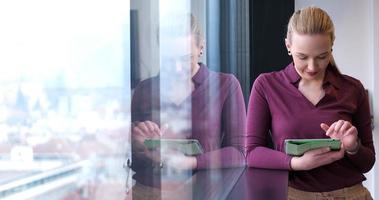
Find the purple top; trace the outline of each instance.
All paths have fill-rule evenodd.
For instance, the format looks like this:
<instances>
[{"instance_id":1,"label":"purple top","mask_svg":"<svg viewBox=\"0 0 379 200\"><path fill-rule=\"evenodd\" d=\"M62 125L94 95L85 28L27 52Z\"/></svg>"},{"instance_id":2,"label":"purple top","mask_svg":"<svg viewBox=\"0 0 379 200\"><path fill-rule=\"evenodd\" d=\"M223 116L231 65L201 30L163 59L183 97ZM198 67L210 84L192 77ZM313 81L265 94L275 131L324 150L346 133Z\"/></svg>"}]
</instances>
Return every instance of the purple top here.
<instances>
[{"instance_id":1,"label":"purple top","mask_svg":"<svg viewBox=\"0 0 379 200\"><path fill-rule=\"evenodd\" d=\"M194 75L192 79L195 84L195 89L190 96L180 105L160 103L160 86L159 76L148 79L140 83L137 87L133 96L132 103L132 122L151 120L159 125L161 120L161 110L169 108L175 110L175 108L179 109L187 104L191 105L192 118L187 119L192 126L190 132L187 137L193 139L198 139L203 148L204 153L200 155L196 156L197 162L197 169L245 166L245 158L244 153L246 126L246 114L245 105L241 88L239 82L233 75L209 71L205 65L201 64L198 72ZM160 170L155 170L151 163L148 159L144 158L143 153L133 153L132 167L136 173L133 177L141 183L148 185L154 185L159 184L152 180L152 176L159 177ZM161 108L161 104L165 106L165 108ZM159 178L155 178L159 183Z\"/></svg>"},{"instance_id":2,"label":"purple top","mask_svg":"<svg viewBox=\"0 0 379 200\"><path fill-rule=\"evenodd\" d=\"M289 185L300 190L319 192L338 189L356 184L366 179L363 175L371 169L375 161L375 154L372 137L371 122L368 98L364 88L359 81L351 77L337 73L328 66L323 85L325 96L314 106L298 89L298 84L301 78L295 70L293 62L284 69L280 71L260 75L254 83L249 102L247 120L247 166L274 169L283 169L290 170L290 164L291 156L284 154L284 140L298 138L328 138L320 127L321 123L331 124L341 119L349 121L357 128L362 145L357 154L353 155L345 154L344 158L327 165L306 171L291 171ZM268 148L266 142L269 137L270 130L275 150Z\"/></svg>"}]
</instances>

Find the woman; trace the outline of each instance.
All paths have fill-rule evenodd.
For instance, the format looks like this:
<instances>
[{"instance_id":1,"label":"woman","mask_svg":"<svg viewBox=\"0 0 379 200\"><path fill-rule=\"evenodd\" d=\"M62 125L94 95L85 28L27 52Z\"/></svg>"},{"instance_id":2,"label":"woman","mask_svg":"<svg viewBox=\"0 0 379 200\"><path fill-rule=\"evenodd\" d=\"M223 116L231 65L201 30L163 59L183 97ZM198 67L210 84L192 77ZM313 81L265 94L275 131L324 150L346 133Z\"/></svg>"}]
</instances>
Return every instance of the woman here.
<instances>
[{"instance_id":1,"label":"woman","mask_svg":"<svg viewBox=\"0 0 379 200\"><path fill-rule=\"evenodd\" d=\"M160 198L160 194L163 190L164 176L161 168L164 167L186 170L243 166L245 162L244 152L244 142L246 126L246 112L241 88L237 79L232 75L210 71L205 65L199 62L199 58L204 54L204 36L195 18L191 14L191 25L190 34L183 28L173 26L180 31L173 31L167 40L161 38L160 45L165 50L161 58L162 65L159 75L141 82L135 90L132 101L132 119L134 126L132 131L133 147L133 154L132 169L137 172L133 177L137 182L133 192L134 198L151 199ZM178 152L155 152L146 148L143 143L146 138L177 138L198 139L205 153L195 156L188 156ZM160 32L168 33L168 31L161 27ZM187 48L189 43L191 48Z\"/></svg>"},{"instance_id":2,"label":"woman","mask_svg":"<svg viewBox=\"0 0 379 200\"><path fill-rule=\"evenodd\" d=\"M362 184L365 179L363 174L371 169L375 161L375 154L372 137L370 113L368 99L366 92L360 81L339 72L333 59L332 49L335 36L333 23L327 13L318 7L308 7L295 12L289 21L287 35L285 42L289 54L294 61L281 71L263 74L258 77L254 83L249 101L247 121L247 162L248 166L275 169L290 170L290 176L288 194L288 199L314 199L325 196L338 198L355 199L371 199L369 192ZM297 158L284 154L284 139L292 139L331 138L340 139L342 144L340 151L332 151L328 148L322 148L309 151ZM270 131L275 149L266 148L266 141Z\"/></svg>"}]
</instances>

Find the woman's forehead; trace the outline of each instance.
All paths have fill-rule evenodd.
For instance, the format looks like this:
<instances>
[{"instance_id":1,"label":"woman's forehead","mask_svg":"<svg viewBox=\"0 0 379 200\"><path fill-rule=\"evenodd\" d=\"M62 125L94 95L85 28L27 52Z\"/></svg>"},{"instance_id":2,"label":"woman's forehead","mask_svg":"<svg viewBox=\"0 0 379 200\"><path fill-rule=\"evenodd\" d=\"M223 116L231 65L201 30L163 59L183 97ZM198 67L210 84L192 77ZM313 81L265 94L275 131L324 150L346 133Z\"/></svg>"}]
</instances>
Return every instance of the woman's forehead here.
<instances>
[{"instance_id":1,"label":"woman's forehead","mask_svg":"<svg viewBox=\"0 0 379 200\"><path fill-rule=\"evenodd\" d=\"M193 42L190 36L183 36L185 37L167 38L163 38L160 43L161 44L160 47L161 54L164 55L176 56L176 55L180 56L184 55L191 54L191 49Z\"/></svg>"},{"instance_id":2,"label":"woman's forehead","mask_svg":"<svg viewBox=\"0 0 379 200\"><path fill-rule=\"evenodd\" d=\"M295 49L301 51L319 51L321 52L330 50L332 44L328 35L324 34L293 34L291 40L291 46Z\"/></svg>"}]
</instances>

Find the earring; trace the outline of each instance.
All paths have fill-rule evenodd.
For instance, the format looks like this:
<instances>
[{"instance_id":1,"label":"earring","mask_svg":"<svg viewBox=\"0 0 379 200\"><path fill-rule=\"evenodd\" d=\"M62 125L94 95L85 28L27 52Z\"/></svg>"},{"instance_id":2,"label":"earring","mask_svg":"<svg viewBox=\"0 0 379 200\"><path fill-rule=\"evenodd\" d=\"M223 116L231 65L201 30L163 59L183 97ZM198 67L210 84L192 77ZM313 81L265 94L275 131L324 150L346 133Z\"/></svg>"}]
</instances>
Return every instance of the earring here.
<instances>
[{"instance_id":1,"label":"earring","mask_svg":"<svg viewBox=\"0 0 379 200\"><path fill-rule=\"evenodd\" d=\"M203 55L203 51L200 51L200 53L199 57L201 57Z\"/></svg>"},{"instance_id":2,"label":"earring","mask_svg":"<svg viewBox=\"0 0 379 200\"><path fill-rule=\"evenodd\" d=\"M292 55L291 51L289 49L288 51L288 55Z\"/></svg>"}]
</instances>

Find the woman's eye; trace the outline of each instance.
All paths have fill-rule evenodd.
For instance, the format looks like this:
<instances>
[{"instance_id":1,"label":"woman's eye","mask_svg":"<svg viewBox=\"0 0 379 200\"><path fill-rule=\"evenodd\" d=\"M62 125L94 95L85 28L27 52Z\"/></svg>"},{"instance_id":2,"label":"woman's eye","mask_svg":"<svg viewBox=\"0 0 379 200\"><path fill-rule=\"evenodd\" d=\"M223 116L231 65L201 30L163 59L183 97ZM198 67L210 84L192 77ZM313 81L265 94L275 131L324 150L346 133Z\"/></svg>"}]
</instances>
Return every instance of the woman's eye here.
<instances>
[{"instance_id":1,"label":"woman's eye","mask_svg":"<svg viewBox=\"0 0 379 200\"><path fill-rule=\"evenodd\" d=\"M308 58L299 56L298 58L301 60L306 60Z\"/></svg>"},{"instance_id":2,"label":"woman's eye","mask_svg":"<svg viewBox=\"0 0 379 200\"><path fill-rule=\"evenodd\" d=\"M327 56L321 56L323 57L319 57L317 58L322 60L327 58L325 57Z\"/></svg>"}]
</instances>

